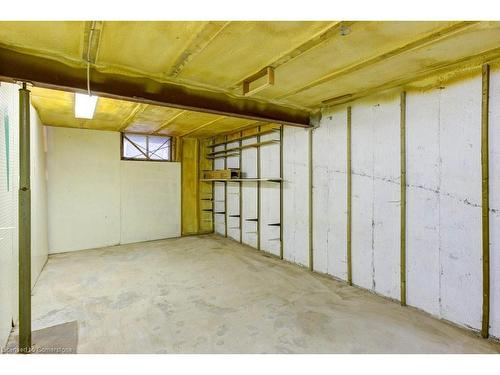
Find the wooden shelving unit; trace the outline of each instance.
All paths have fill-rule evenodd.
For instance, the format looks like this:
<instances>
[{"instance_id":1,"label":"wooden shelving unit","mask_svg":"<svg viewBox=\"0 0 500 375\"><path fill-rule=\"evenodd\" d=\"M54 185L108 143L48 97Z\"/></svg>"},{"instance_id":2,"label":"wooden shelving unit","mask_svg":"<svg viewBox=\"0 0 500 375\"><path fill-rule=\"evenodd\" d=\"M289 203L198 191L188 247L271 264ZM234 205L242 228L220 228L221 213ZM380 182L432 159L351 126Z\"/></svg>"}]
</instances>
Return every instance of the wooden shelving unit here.
<instances>
[{"instance_id":1,"label":"wooden shelving unit","mask_svg":"<svg viewBox=\"0 0 500 375\"><path fill-rule=\"evenodd\" d=\"M283 258L283 232L281 223L283 218L283 150L282 142L283 136L283 127L268 129L263 129L259 126L249 133L245 134L241 131L224 137L224 141L213 139L207 147L206 158L212 161L212 170L216 169L216 160L222 158L223 162L217 162L219 167L224 169L228 168L228 159L231 159L231 167L234 168L234 158L238 157L238 167L244 174L243 157L242 159L243 150L256 149L257 155L256 166L257 172L255 177L246 177L226 179L216 179L200 178L200 183L211 183L212 190L213 215L224 215L224 235L228 237L228 230L239 230L239 240L243 243L243 234L255 234L257 238L257 248L261 250L261 230L264 226L275 227L277 231L277 237L267 238L266 241L280 241L280 257ZM266 183L274 183L279 184L280 192L280 207L279 222L272 222L268 223L262 222L261 211L261 199L262 189L266 188ZM262 178L261 173L261 148L279 143L280 161L279 176L271 178ZM257 191L257 212L256 217L244 218L242 213L243 205L243 193L242 189L245 183L255 183ZM228 213L228 195L238 195L239 212ZM215 195L216 184L223 184L224 193L223 208L219 203L218 207L219 211L215 210L215 203L222 200ZM260 140L262 135L279 134L279 139ZM227 190L231 183L239 184L239 192ZM243 222L255 222L255 231L252 226L245 228ZM244 144L243 140L255 139L255 142ZM230 218L232 225L227 226ZM218 222L219 226L223 222ZM222 148L216 150L216 147Z\"/></svg>"}]
</instances>

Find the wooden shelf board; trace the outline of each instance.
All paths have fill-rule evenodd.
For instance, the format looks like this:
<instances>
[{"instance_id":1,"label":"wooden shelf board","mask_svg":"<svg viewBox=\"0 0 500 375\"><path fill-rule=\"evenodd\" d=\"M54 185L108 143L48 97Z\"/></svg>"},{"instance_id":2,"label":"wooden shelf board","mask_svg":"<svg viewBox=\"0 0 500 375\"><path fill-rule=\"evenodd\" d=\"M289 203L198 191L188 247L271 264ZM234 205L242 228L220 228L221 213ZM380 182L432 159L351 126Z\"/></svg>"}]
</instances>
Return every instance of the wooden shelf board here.
<instances>
[{"instance_id":1,"label":"wooden shelf board","mask_svg":"<svg viewBox=\"0 0 500 375\"><path fill-rule=\"evenodd\" d=\"M264 141L245 145L228 149L207 153L207 157L213 157L219 154L223 154L228 155L228 152L229 153L249 148L254 148L271 144L275 144L280 143L280 140L267 140L269 141ZM236 154L234 155L238 155L240 154Z\"/></svg>"},{"instance_id":2,"label":"wooden shelf board","mask_svg":"<svg viewBox=\"0 0 500 375\"><path fill-rule=\"evenodd\" d=\"M226 142L221 142L213 144L206 146L211 148L223 145L230 143L233 143L238 141L252 138L263 135L279 132L281 130L278 128L274 129L271 129L251 134L225 141Z\"/></svg>"},{"instance_id":3,"label":"wooden shelf board","mask_svg":"<svg viewBox=\"0 0 500 375\"><path fill-rule=\"evenodd\" d=\"M242 178L238 179L200 179L200 181L205 182L255 182L259 181L276 182L280 182L283 180L280 178Z\"/></svg>"}]
</instances>

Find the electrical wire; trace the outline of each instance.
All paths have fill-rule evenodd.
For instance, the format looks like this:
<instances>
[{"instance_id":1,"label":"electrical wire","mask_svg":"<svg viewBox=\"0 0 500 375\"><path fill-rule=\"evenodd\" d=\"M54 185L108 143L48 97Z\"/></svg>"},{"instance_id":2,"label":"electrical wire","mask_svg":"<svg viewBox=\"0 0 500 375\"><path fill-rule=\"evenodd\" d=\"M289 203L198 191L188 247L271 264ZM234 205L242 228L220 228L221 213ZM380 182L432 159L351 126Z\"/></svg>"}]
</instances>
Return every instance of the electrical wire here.
<instances>
[{"instance_id":1,"label":"electrical wire","mask_svg":"<svg viewBox=\"0 0 500 375\"><path fill-rule=\"evenodd\" d=\"M87 55L87 92L89 96L91 96L90 83L90 63L91 65L90 57L91 43L93 38L93 34L95 26L95 21L92 21L89 32L88 42Z\"/></svg>"}]
</instances>

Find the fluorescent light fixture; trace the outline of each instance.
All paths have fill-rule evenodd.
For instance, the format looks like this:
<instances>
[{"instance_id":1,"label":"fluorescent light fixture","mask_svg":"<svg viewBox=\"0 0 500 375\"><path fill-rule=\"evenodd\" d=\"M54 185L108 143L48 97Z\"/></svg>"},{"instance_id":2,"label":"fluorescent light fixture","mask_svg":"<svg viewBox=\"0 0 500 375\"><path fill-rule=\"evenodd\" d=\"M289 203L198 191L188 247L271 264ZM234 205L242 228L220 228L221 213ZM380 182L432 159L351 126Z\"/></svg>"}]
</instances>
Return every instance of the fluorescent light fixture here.
<instances>
[{"instance_id":1,"label":"fluorescent light fixture","mask_svg":"<svg viewBox=\"0 0 500 375\"><path fill-rule=\"evenodd\" d=\"M85 94L75 93L75 117L78 118L92 119L94 114L98 98L98 96L93 96Z\"/></svg>"}]
</instances>

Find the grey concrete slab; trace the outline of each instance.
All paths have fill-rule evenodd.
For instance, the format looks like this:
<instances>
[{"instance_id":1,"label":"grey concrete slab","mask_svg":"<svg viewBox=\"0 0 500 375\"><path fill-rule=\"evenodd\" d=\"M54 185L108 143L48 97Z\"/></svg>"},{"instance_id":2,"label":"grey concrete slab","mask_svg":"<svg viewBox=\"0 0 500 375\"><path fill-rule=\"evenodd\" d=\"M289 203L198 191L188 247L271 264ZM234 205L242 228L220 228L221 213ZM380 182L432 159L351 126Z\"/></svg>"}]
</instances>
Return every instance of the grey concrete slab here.
<instances>
[{"instance_id":1,"label":"grey concrete slab","mask_svg":"<svg viewBox=\"0 0 500 375\"><path fill-rule=\"evenodd\" d=\"M215 235L206 235L141 243L54 255L50 257L33 291L33 330L73 321L78 321L78 353L500 353L500 344L480 338L474 333L433 318L429 315L365 291L262 254L251 248Z\"/></svg>"}]
</instances>

